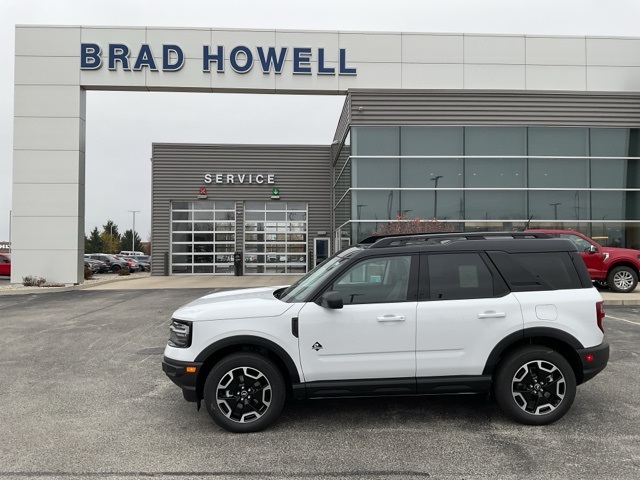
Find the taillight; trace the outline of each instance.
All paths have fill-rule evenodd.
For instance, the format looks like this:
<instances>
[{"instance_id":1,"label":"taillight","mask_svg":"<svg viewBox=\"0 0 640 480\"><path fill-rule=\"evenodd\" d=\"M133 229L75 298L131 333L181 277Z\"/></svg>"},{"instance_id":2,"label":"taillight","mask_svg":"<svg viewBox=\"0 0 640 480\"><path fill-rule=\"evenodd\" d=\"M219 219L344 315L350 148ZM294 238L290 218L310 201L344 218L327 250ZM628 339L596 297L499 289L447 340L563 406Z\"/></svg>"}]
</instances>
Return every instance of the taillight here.
<instances>
[{"instance_id":1,"label":"taillight","mask_svg":"<svg viewBox=\"0 0 640 480\"><path fill-rule=\"evenodd\" d=\"M596 308L597 326L604 334L603 321L605 314L602 301L598 302L596 302Z\"/></svg>"}]
</instances>

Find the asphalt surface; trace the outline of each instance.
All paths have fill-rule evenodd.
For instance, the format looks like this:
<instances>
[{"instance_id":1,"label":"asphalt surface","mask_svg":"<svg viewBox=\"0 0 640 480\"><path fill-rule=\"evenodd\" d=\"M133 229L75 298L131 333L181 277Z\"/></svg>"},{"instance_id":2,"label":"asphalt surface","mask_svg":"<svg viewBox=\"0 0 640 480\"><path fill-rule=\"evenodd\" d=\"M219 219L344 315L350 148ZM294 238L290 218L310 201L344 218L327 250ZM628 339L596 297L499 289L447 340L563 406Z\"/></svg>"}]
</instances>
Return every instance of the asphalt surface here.
<instances>
[{"instance_id":1,"label":"asphalt surface","mask_svg":"<svg viewBox=\"0 0 640 480\"><path fill-rule=\"evenodd\" d=\"M566 478L573 479L640 479L640 310L635 307L607 307L606 331L612 350L608 369L579 388L574 406L563 419L547 427L527 427L507 421L494 402L478 395L368 399L353 399L287 402L280 420L265 432L243 435L232 434L217 428L206 412L183 400L180 390L163 374L160 364L172 310L210 290L76 290L36 294L0 295L0 479L49 479L104 478L122 480L141 478L178 479L476 479Z\"/></svg>"}]
</instances>

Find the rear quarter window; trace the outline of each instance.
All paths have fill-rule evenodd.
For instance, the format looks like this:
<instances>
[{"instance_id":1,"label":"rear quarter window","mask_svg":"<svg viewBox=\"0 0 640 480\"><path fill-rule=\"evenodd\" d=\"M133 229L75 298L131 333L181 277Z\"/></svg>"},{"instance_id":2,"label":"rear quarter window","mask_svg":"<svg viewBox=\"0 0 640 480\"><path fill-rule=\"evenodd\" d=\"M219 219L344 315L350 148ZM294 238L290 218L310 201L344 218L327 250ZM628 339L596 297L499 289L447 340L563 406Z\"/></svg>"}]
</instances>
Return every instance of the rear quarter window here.
<instances>
[{"instance_id":1,"label":"rear quarter window","mask_svg":"<svg viewBox=\"0 0 640 480\"><path fill-rule=\"evenodd\" d=\"M569 252L508 253L504 252L490 252L489 256L501 273L509 285L512 291L527 291L572 289L583 288L581 280Z\"/></svg>"},{"instance_id":2,"label":"rear quarter window","mask_svg":"<svg viewBox=\"0 0 640 480\"><path fill-rule=\"evenodd\" d=\"M433 300L443 300L487 298L503 295L508 293L501 281L496 282L489 268L484 262L480 254L476 253L449 253L447 254L431 254L427 256L428 260L421 261L422 277L428 279L428 299Z\"/></svg>"}]
</instances>

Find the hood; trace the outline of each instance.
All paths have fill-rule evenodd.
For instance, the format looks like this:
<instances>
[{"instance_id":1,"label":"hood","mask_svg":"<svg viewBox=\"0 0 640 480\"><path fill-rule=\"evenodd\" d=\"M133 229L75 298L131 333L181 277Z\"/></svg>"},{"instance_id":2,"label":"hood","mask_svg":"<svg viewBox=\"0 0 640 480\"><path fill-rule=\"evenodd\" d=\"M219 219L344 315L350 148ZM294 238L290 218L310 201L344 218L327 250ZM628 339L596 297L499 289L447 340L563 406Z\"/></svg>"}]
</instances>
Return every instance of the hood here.
<instances>
[{"instance_id":1,"label":"hood","mask_svg":"<svg viewBox=\"0 0 640 480\"><path fill-rule=\"evenodd\" d=\"M626 248L610 247L602 247L601 249L605 257L605 263L608 264L612 262L623 261L629 261L637 265L640 260L640 250Z\"/></svg>"},{"instance_id":2,"label":"hood","mask_svg":"<svg viewBox=\"0 0 640 480\"><path fill-rule=\"evenodd\" d=\"M602 247L602 251L614 253L619 256L623 256L625 255L635 257L640 254L640 250L633 249L629 248L611 247Z\"/></svg>"},{"instance_id":3,"label":"hood","mask_svg":"<svg viewBox=\"0 0 640 480\"><path fill-rule=\"evenodd\" d=\"M275 290L283 288L283 286L265 287L234 290L212 293L184 305L174 312L173 318L191 321L224 320L228 319L276 317L281 315L294 305L290 303L286 303L277 299L274 295Z\"/></svg>"}]
</instances>

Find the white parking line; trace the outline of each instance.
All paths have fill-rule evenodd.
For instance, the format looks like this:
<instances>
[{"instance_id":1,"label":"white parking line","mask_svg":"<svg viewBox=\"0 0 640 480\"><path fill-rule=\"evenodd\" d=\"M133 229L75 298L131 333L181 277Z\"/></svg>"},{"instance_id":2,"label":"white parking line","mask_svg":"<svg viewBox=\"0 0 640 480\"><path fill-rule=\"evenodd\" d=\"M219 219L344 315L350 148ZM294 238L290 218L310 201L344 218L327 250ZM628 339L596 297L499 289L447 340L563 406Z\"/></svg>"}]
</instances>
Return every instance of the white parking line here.
<instances>
[{"instance_id":1,"label":"white parking line","mask_svg":"<svg viewBox=\"0 0 640 480\"><path fill-rule=\"evenodd\" d=\"M628 323L629 323L636 325L640 325L640 322L636 322L629 320L611 316L610 315L606 315L605 318L608 318L621 321Z\"/></svg>"}]
</instances>

